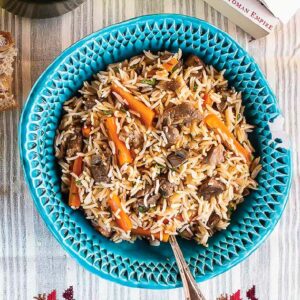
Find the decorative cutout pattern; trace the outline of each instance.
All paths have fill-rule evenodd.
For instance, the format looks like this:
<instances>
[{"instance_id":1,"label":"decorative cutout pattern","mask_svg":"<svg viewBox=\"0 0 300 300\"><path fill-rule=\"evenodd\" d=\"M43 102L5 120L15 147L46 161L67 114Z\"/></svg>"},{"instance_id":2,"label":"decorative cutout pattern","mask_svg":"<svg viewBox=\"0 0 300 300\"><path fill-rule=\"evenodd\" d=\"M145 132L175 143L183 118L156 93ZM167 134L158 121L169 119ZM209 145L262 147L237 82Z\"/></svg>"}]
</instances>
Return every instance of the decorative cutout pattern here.
<instances>
[{"instance_id":1,"label":"decorative cutout pattern","mask_svg":"<svg viewBox=\"0 0 300 300\"><path fill-rule=\"evenodd\" d=\"M125 59L148 49L155 51L165 49L176 51L179 47L186 53L193 53L199 56L207 63L218 69L226 69L225 75L231 85L243 93L247 121L257 127L250 138L262 160L262 170L258 177L259 189L251 193L234 215L232 222L228 229L217 234L209 242L208 248L196 245L190 241L179 241L196 280L203 281L227 270L245 258L260 245L265 238L272 230L279 219L286 203L291 180L291 170L290 151L281 146L281 140L273 138L268 124L280 114L276 100L259 68L251 57L234 41L226 34L205 22L194 18L177 15L153 15L138 18L103 29L78 42L61 54L42 75L33 88L26 105L20 122L19 143L25 174L30 191L39 212L58 241L76 260L89 270L100 276L125 285L152 288L169 288L181 286L179 275L169 244L151 248L146 241L138 241L133 244L125 242L117 245L104 238L93 229L80 212L74 212L67 204L60 191L60 178L53 147L55 132L60 120L63 103L73 95L82 85L84 80L91 80L92 74L104 69L107 64Z\"/></svg>"}]
</instances>

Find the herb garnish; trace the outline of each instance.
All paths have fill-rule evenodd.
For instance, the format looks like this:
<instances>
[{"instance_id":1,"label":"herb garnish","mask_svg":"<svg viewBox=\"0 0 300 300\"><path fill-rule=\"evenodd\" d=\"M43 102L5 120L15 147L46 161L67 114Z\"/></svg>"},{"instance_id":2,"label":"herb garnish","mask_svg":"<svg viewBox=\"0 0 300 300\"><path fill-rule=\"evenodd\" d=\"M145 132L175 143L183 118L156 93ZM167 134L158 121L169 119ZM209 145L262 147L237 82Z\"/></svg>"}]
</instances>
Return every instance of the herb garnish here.
<instances>
[{"instance_id":1,"label":"herb garnish","mask_svg":"<svg viewBox=\"0 0 300 300\"><path fill-rule=\"evenodd\" d=\"M153 86L157 85L156 84L156 79L154 78L150 79L144 79L140 82Z\"/></svg>"}]
</instances>

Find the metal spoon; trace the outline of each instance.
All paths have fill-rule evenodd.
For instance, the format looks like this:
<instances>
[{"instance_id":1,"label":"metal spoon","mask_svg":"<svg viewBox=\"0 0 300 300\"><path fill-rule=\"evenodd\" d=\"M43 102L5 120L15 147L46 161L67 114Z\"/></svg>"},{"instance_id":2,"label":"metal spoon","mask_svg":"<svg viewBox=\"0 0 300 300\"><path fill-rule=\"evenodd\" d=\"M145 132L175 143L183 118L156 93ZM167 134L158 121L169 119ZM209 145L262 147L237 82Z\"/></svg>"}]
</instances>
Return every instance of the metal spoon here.
<instances>
[{"instance_id":1,"label":"metal spoon","mask_svg":"<svg viewBox=\"0 0 300 300\"><path fill-rule=\"evenodd\" d=\"M183 255L175 236L170 236L169 241L171 245L174 254L179 270L183 284L184 291L186 300L205 300L205 298L198 287L196 282L192 275L186 262Z\"/></svg>"}]
</instances>

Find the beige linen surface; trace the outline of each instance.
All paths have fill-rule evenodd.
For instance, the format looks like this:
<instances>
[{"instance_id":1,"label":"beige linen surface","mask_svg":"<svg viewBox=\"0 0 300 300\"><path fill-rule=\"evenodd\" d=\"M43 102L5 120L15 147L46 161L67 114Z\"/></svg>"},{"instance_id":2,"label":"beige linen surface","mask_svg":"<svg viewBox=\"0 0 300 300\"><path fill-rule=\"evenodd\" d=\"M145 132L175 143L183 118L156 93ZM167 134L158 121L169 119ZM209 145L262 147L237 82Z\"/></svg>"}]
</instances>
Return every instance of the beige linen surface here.
<instances>
[{"instance_id":1,"label":"beige linen surface","mask_svg":"<svg viewBox=\"0 0 300 300\"><path fill-rule=\"evenodd\" d=\"M17 46L19 50L15 73L14 90L20 105L24 104L31 87L44 69L61 51L85 35L111 24L140 15L155 13L180 13L204 19L232 35L255 59L265 74L278 99L286 121L285 128L290 137L293 154L294 177L289 201L282 218L271 235L263 245L245 261L224 274L202 284L201 288L209 300L214 299L223 292L233 292L241 288L244 292L254 284L257 289L257 295L260 300L295 300L300 298L300 252L299 248L300 230L300 117L300 29L300 11L287 24L281 26L266 38L250 42L250 37L235 25L200 0L181 1L177 0L89 0L74 11L61 17L47 20L33 20L17 17L0 9L0 29L11 31L15 37ZM34 295L56 289L61 300L61 293L71 285L74 285L75 299L80 300L122 300L152 299L159 300L176 300L183 299L183 289L158 291L127 288L107 281L89 273L76 263L58 244L37 213L25 184L17 147L18 122L20 115L20 109L0 114L0 280L0 299L13 300L32 299Z\"/></svg>"}]
</instances>

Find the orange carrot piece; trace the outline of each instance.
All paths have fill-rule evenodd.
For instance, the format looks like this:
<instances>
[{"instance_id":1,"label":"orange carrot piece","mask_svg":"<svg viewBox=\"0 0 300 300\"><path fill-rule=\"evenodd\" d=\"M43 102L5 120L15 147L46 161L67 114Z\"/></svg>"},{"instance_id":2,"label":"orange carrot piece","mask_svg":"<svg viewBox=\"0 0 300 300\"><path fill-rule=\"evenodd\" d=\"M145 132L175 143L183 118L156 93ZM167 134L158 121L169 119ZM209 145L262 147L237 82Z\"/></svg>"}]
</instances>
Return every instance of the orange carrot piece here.
<instances>
[{"instance_id":1,"label":"orange carrot piece","mask_svg":"<svg viewBox=\"0 0 300 300\"><path fill-rule=\"evenodd\" d=\"M132 223L129 217L126 213L122 208L120 199L117 195L113 194L110 199L109 197L108 204L111 209L115 214L118 210L120 210L119 214L119 218L116 218L116 222L118 226L126 232L131 230L132 228Z\"/></svg>"},{"instance_id":2,"label":"orange carrot piece","mask_svg":"<svg viewBox=\"0 0 300 300\"><path fill-rule=\"evenodd\" d=\"M125 144L119 138L117 133L117 129L114 117L109 117L105 119L105 123L109 137L114 143L116 148L116 153L119 165L121 166L126 163L130 163L129 164L133 162L133 159L131 155L129 150L127 149Z\"/></svg>"},{"instance_id":3,"label":"orange carrot piece","mask_svg":"<svg viewBox=\"0 0 300 300\"><path fill-rule=\"evenodd\" d=\"M202 107L205 108L206 108L206 104L207 105L211 106L213 102L209 94L207 93L206 93L203 98L204 98L204 100L202 104Z\"/></svg>"},{"instance_id":4,"label":"orange carrot piece","mask_svg":"<svg viewBox=\"0 0 300 300\"><path fill-rule=\"evenodd\" d=\"M163 63L162 67L163 65L164 69L168 71L169 72L171 72L176 65L178 64L178 60L174 57L172 58L168 61L164 63Z\"/></svg>"},{"instance_id":5,"label":"orange carrot piece","mask_svg":"<svg viewBox=\"0 0 300 300\"><path fill-rule=\"evenodd\" d=\"M136 155L137 156L133 149L130 149L130 153L133 159L135 159Z\"/></svg>"},{"instance_id":6,"label":"orange carrot piece","mask_svg":"<svg viewBox=\"0 0 300 300\"><path fill-rule=\"evenodd\" d=\"M151 233L151 231L150 230L146 230L140 227L134 229L132 229L131 232L136 235L140 236L149 237L153 236L156 238L154 239L160 240L160 233ZM167 242L168 242L169 236L169 234L163 233L162 240L160 241Z\"/></svg>"},{"instance_id":7,"label":"orange carrot piece","mask_svg":"<svg viewBox=\"0 0 300 300\"><path fill-rule=\"evenodd\" d=\"M251 153L240 144L222 121L222 120L218 118L215 114L208 114L204 119L204 120L208 127L215 131L217 133L219 133L219 131L225 135L233 144L239 153L240 154L245 158L248 163L250 163L251 159ZM223 140L223 141L227 146L231 144L226 138L226 141L224 136L222 136Z\"/></svg>"},{"instance_id":8,"label":"orange carrot piece","mask_svg":"<svg viewBox=\"0 0 300 300\"><path fill-rule=\"evenodd\" d=\"M79 195L78 188L76 185L75 179L73 176L71 179L71 182L69 194L69 200L68 202L70 207L75 208L79 208L80 206L80 199ZM81 157L77 157L79 158L76 158L73 165L72 172L78 176L82 173L82 162L83 158Z\"/></svg>"},{"instance_id":9,"label":"orange carrot piece","mask_svg":"<svg viewBox=\"0 0 300 300\"><path fill-rule=\"evenodd\" d=\"M82 130L82 135L87 138L90 136L91 128L90 126L86 127L83 127Z\"/></svg>"},{"instance_id":10,"label":"orange carrot piece","mask_svg":"<svg viewBox=\"0 0 300 300\"><path fill-rule=\"evenodd\" d=\"M129 108L133 110L138 113L139 113L140 117L143 122L147 127L151 127L153 120L155 116L155 112L153 111L143 103L131 94L123 89L123 88L114 83L112 83L111 89L118 94L123 98L125 99L128 104Z\"/></svg>"}]
</instances>

